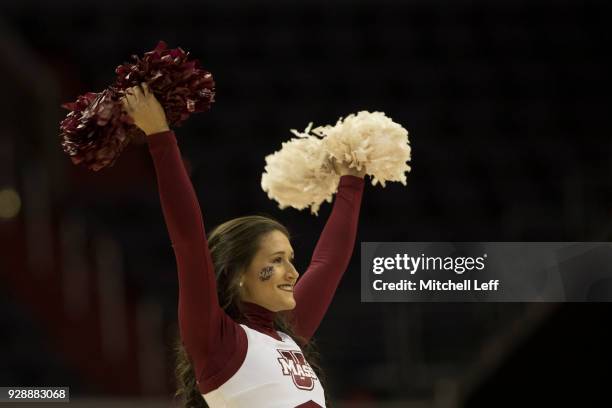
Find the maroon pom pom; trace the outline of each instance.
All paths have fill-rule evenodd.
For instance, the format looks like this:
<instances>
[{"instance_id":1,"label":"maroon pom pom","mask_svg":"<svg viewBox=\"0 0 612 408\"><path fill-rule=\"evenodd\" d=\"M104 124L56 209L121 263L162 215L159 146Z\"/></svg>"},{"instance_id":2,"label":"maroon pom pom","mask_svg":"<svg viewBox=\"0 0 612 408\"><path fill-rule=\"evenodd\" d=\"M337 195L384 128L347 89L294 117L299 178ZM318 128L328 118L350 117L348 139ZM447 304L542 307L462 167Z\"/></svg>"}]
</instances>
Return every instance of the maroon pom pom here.
<instances>
[{"instance_id":1,"label":"maroon pom pom","mask_svg":"<svg viewBox=\"0 0 612 408\"><path fill-rule=\"evenodd\" d=\"M180 126L191 114L208 110L215 97L214 83L211 73L200 68L198 60L188 60L189 54L180 48L168 49L165 42L160 41L154 50L145 53L143 57L133 56L136 62L123 64L116 68L117 77L114 86L119 92L136 85L146 82L164 109L168 122L170 126Z\"/></svg>"},{"instance_id":2,"label":"maroon pom pom","mask_svg":"<svg viewBox=\"0 0 612 408\"><path fill-rule=\"evenodd\" d=\"M153 51L145 53L143 57L133 56L135 63L128 63L118 66L116 70L117 77L115 83L101 93L88 93L78 97L76 101L61 106L71 111L60 124L61 146L75 164L83 163L89 168L96 171L108 166L112 166L120 154L130 141L143 139L144 133L133 124L133 120L124 110L120 99L126 89L146 82L164 109L170 126L179 126L193 113L206 111L214 100L214 82L211 73L200 68L198 61L188 59L189 54L181 49L169 49L161 40Z\"/></svg>"},{"instance_id":3,"label":"maroon pom pom","mask_svg":"<svg viewBox=\"0 0 612 408\"><path fill-rule=\"evenodd\" d=\"M60 128L61 144L63 149L70 157L74 164L82 163L90 169L97 171L107 166L112 166L129 141L132 136L142 132L133 124L133 120L123 109L121 101L115 91L108 89L98 93L90 92L77 98L76 102L65 104L61 106L71 111L61 123Z\"/></svg>"}]
</instances>

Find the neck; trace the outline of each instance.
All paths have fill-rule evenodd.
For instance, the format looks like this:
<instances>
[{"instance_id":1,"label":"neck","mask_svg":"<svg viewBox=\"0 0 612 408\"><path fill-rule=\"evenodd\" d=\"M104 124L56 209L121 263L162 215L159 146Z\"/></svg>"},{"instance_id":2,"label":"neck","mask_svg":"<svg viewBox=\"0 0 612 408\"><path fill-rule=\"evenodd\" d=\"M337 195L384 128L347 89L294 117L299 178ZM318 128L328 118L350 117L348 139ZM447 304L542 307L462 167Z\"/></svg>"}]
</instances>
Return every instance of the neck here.
<instances>
[{"instance_id":1,"label":"neck","mask_svg":"<svg viewBox=\"0 0 612 408\"><path fill-rule=\"evenodd\" d=\"M280 339L274 327L274 320L276 316L276 312L273 312L257 304L246 302L242 302L242 318L240 322L255 330L269 335L275 338Z\"/></svg>"}]
</instances>

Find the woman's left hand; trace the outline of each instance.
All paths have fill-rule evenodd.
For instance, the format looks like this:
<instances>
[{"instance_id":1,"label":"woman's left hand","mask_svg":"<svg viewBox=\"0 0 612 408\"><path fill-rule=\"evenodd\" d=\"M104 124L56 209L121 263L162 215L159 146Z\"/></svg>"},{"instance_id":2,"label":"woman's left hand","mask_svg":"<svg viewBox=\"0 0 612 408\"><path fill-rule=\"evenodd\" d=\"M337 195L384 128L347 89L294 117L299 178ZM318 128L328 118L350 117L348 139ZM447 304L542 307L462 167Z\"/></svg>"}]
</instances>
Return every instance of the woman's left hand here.
<instances>
[{"instance_id":1,"label":"woman's left hand","mask_svg":"<svg viewBox=\"0 0 612 408\"><path fill-rule=\"evenodd\" d=\"M349 175L357 177L364 178L365 174L365 168L358 170L353 167L349 167L345 162L339 162L334 159L332 161L334 168L336 172L339 176Z\"/></svg>"}]
</instances>

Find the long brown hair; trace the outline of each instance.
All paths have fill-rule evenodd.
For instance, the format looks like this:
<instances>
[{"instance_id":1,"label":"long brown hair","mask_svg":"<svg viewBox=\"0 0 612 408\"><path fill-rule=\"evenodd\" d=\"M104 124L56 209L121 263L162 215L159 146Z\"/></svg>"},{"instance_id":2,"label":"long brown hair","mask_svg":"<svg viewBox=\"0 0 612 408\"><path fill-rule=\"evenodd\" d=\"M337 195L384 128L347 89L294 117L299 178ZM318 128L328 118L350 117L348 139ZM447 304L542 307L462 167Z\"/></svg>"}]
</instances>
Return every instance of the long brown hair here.
<instances>
[{"instance_id":1,"label":"long brown hair","mask_svg":"<svg viewBox=\"0 0 612 408\"><path fill-rule=\"evenodd\" d=\"M239 320L242 316L239 294L239 285L240 275L249 265L257 253L262 236L273 231L279 231L290 237L288 230L280 223L270 218L261 216L245 216L228 221L218 226L209 234L208 243L216 275L219 304L228 315L235 320ZM180 398L184 408L204 408L208 407L197 386L196 379L192 364L180 338L178 338L175 346L176 358L175 374L177 385L176 397ZM290 320L287 313L276 313L274 324L276 329L292 337L301 348L306 359L317 375L323 386L325 379L323 373L318 363L319 357L312 340L308 341L295 334Z\"/></svg>"}]
</instances>

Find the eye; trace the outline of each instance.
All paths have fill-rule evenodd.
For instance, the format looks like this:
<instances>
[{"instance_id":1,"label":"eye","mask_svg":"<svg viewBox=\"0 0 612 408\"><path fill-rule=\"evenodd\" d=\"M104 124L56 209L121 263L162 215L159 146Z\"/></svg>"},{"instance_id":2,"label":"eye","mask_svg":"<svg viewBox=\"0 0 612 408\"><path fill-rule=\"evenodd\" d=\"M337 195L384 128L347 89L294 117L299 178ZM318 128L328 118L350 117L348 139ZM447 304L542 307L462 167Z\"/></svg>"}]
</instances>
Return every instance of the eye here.
<instances>
[{"instance_id":1,"label":"eye","mask_svg":"<svg viewBox=\"0 0 612 408\"><path fill-rule=\"evenodd\" d=\"M281 263L282 261L282 257L276 257L278 258L274 258L273 263Z\"/></svg>"}]
</instances>

